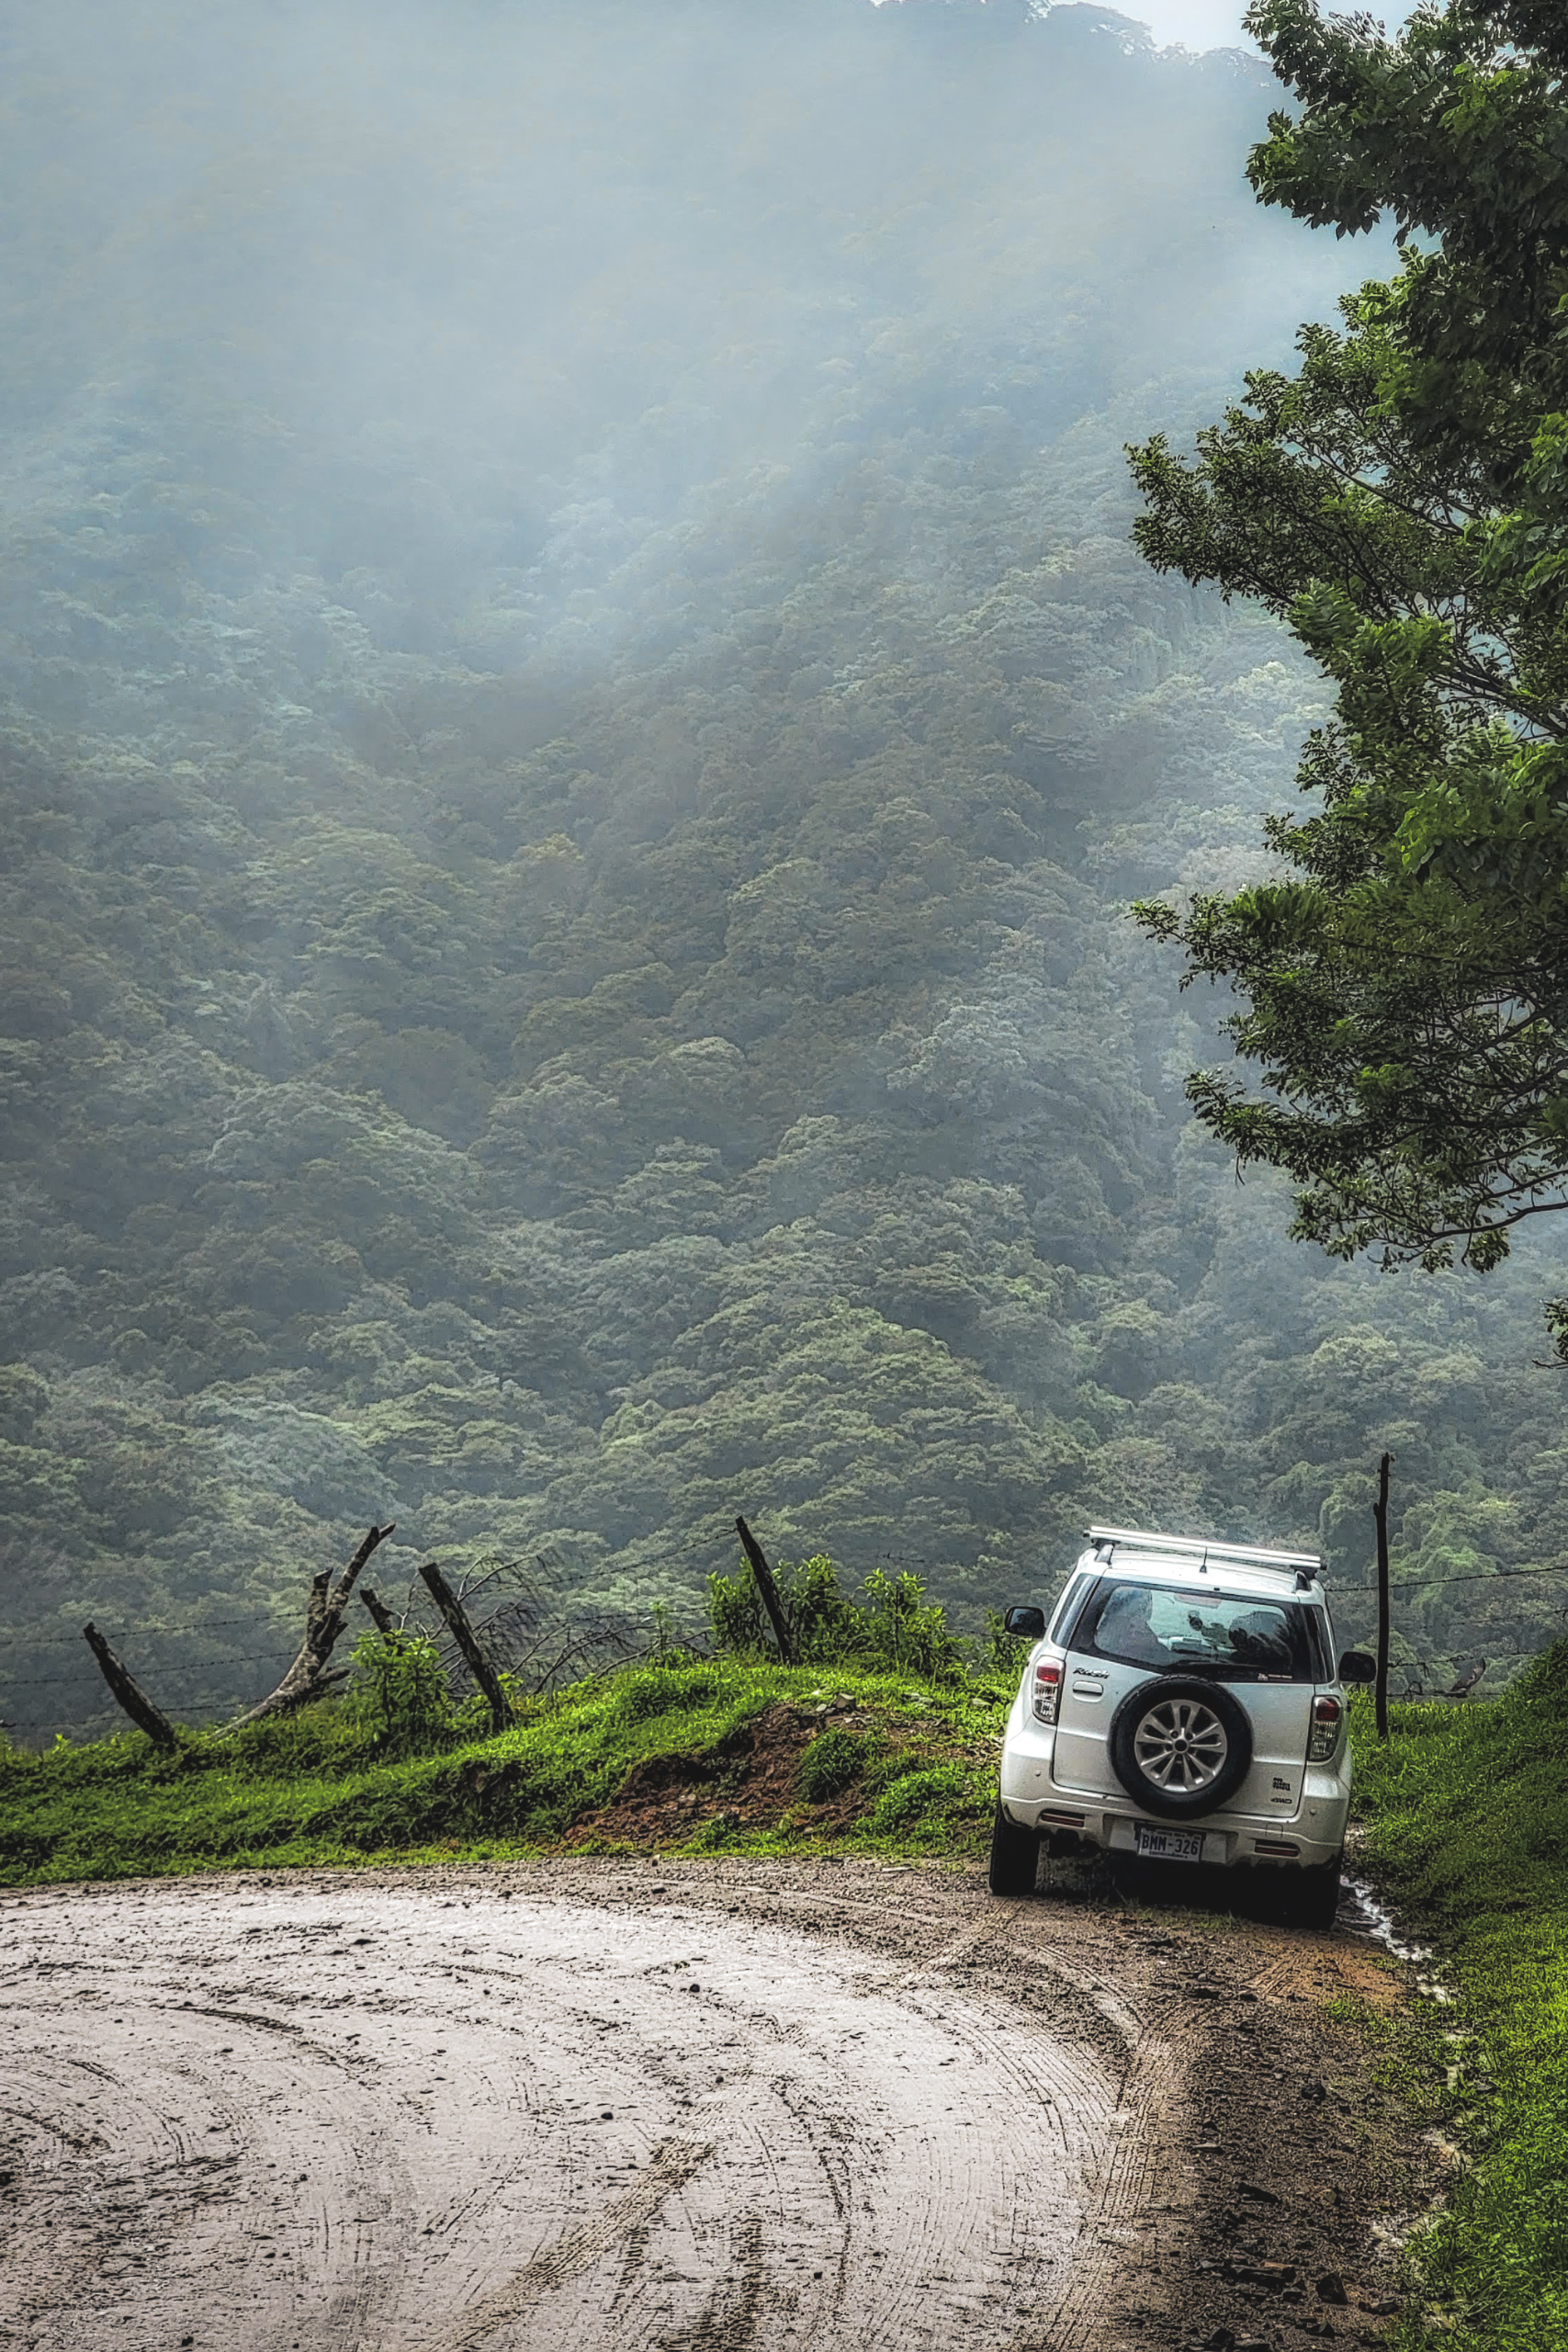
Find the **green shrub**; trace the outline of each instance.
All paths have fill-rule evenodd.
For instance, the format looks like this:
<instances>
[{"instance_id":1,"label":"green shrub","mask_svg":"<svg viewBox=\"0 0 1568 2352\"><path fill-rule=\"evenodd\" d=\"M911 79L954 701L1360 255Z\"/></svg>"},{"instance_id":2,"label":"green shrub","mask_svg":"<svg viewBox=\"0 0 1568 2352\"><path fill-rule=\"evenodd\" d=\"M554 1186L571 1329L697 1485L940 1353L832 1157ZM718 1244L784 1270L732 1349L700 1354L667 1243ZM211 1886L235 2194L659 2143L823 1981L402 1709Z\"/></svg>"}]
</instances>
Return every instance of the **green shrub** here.
<instances>
[{"instance_id":1,"label":"green shrub","mask_svg":"<svg viewBox=\"0 0 1568 2352\"><path fill-rule=\"evenodd\" d=\"M423 1635L377 1631L361 1635L354 1653L355 1678L349 1703L353 1721L370 1752L387 1758L409 1757L444 1744L453 1734L456 1713L435 1645Z\"/></svg>"},{"instance_id":2,"label":"green shrub","mask_svg":"<svg viewBox=\"0 0 1568 2352\"><path fill-rule=\"evenodd\" d=\"M876 1835L893 1835L919 1827L930 1819L946 1815L964 1801L967 1793L964 1772L956 1766L945 1765L910 1770L900 1775L880 1796L872 1815L872 1829Z\"/></svg>"},{"instance_id":3,"label":"green shrub","mask_svg":"<svg viewBox=\"0 0 1568 2352\"><path fill-rule=\"evenodd\" d=\"M867 1736L840 1729L830 1729L818 1736L805 1750L798 1768L797 1781L802 1793L810 1804L822 1804L844 1792L863 1776L875 1745Z\"/></svg>"},{"instance_id":4,"label":"green shrub","mask_svg":"<svg viewBox=\"0 0 1568 2352\"><path fill-rule=\"evenodd\" d=\"M867 1652L871 1659L894 1670L933 1679L963 1672L965 1655L949 1629L943 1607L925 1602L922 1580L908 1570L891 1577L878 1568L866 1578L863 1588L867 1600L863 1611Z\"/></svg>"},{"instance_id":5,"label":"green shrub","mask_svg":"<svg viewBox=\"0 0 1568 2352\"><path fill-rule=\"evenodd\" d=\"M858 1665L934 1679L962 1676L967 1665L968 1646L952 1634L942 1606L926 1603L922 1580L908 1571L891 1577L877 1568L864 1581L861 1601L841 1593L835 1564L827 1555L816 1555L798 1566L779 1562L775 1577L791 1636L802 1663ZM714 1575L708 1578L710 1629L715 1648L727 1657L757 1657L777 1652L749 1563L743 1560L735 1577Z\"/></svg>"},{"instance_id":6,"label":"green shrub","mask_svg":"<svg viewBox=\"0 0 1568 2352\"><path fill-rule=\"evenodd\" d=\"M752 1657L766 1654L775 1647L759 1593L748 1566L743 1562L739 1573L730 1577L716 1572L708 1577L708 1613L711 1637L716 1649L723 1656L739 1658Z\"/></svg>"},{"instance_id":7,"label":"green shrub","mask_svg":"<svg viewBox=\"0 0 1568 2352\"><path fill-rule=\"evenodd\" d=\"M674 1711L699 1710L716 1703L723 1692L722 1678L710 1668L657 1665L621 1679L613 1687L616 1708L625 1721L638 1722L654 1719Z\"/></svg>"},{"instance_id":8,"label":"green shrub","mask_svg":"<svg viewBox=\"0 0 1568 2352\"><path fill-rule=\"evenodd\" d=\"M863 1612L840 1591L837 1567L828 1555L815 1555L788 1573L787 1605L791 1634L802 1662L813 1664L852 1660L863 1649Z\"/></svg>"}]
</instances>

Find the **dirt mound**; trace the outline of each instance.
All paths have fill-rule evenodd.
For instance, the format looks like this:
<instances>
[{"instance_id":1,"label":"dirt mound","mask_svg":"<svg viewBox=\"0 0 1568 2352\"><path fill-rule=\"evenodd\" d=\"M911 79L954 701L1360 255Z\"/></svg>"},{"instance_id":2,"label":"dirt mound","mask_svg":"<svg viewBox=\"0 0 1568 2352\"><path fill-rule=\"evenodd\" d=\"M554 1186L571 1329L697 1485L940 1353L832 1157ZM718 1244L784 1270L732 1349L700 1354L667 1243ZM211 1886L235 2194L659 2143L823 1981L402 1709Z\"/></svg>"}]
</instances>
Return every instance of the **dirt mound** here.
<instances>
[{"instance_id":1,"label":"dirt mound","mask_svg":"<svg viewBox=\"0 0 1568 2352\"><path fill-rule=\"evenodd\" d=\"M855 1784L826 1803L809 1804L798 1785L802 1759L814 1739L826 1728L867 1729L867 1718L842 1711L807 1713L777 1702L708 1748L649 1757L632 1767L614 1803L578 1820L566 1843L579 1851L688 1843L707 1826L723 1834L781 1828L786 1822L804 1835L842 1833L864 1809L864 1792ZM876 1725L890 1754L907 1747L908 1733L895 1724Z\"/></svg>"}]
</instances>

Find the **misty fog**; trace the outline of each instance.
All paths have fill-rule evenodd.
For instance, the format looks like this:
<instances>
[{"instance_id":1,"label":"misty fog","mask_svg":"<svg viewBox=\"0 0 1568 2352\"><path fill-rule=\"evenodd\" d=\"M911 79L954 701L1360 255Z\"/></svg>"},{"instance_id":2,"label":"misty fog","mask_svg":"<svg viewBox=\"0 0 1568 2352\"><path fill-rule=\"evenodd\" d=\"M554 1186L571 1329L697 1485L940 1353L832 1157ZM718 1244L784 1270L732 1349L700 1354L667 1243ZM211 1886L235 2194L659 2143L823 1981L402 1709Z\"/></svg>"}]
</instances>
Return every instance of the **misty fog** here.
<instances>
[{"instance_id":1,"label":"misty fog","mask_svg":"<svg viewBox=\"0 0 1568 2352\"><path fill-rule=\"evenodd\" d=\"M1483 1284L1338 1268L1283 1239L1289 1204L1200 1142L1180 1091L1218 1014L1125 921L1130 897L1248 875L1325 691L1270 622L1145 572L1131 548L1124 443L1161 427L1180 440L1388 257L1261 211L1242 169L1277 91L1259 58L1168 50L1130 17L1004 0L450 0L443 6L58 4L0 33L3 943L0 946L0 1713L26 1738L105 1720L78 1625L96 1613L193 1721L270 1685L310 1574L393 1516L397 1560L542 1559L564 1595L641 1622L658 1598L694 1629L741 1510L776 1553L913 1567L962 1623L1056 1586L1086 1515L1315 1544L1359 1586L1376 1451L1401 1448L1404 1572L1555 1557L1562 1544L1561 1394L1529 1363L1547 1237ZM1410 1613L1406 1672L1530 1645L1529 1604L1460 1586Z\"/></svg>"}]
</instances>

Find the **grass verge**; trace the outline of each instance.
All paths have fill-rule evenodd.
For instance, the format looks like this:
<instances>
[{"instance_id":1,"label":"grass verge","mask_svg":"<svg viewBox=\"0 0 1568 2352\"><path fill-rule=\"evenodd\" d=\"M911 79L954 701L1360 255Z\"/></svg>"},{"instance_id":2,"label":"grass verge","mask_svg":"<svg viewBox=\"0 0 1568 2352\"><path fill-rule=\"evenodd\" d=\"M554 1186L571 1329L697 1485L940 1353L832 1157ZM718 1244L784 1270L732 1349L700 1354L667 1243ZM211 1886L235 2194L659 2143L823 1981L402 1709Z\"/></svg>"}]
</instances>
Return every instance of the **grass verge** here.
<instances>
[{"instance_id":1,"label":"grass verge","mask_svg":"<svg viewBox=\"0 0 1568 2352\"><path fill-rule=\"evenodd\" d=\"M401 1758L379 1753L350 1709L332 1702L232 1736L185 1736L176 1753L161 1755L139 1734L76 1747L63 1740L39 1757L0 1747L0 1884L10 1886L241 1868L446 1860L645 1847L703 1853L879 1850L954 1857L979 1852L988 1829L1002 1693L970 1677L923 1678L848 1668L796 1668L677 1655L522 1703L513 1727Z\"/></svg>"},{"instance_id":2,"label":"grass verge","mask_svg":"<svg viewBox=\"0 0 1568 2352\"><path fill-rule=\"evenodd\" d=\"M1437 2124L1461 2150L1448 2201L1410 2248L1421 2293L1397 2336L1406 2347L1444 2346L1448 2352L1536 2352L1568 2345L1568 1641L1548 1650L1499 1702L1479 1706L1397 1705L1386 1747L1371 1736L1370 1710L1358 1707L1358 1793L1373 1874L1430 1924L1457 1997L1448 2006L1429 1993L1415 2006L1416 2064Z\"/></svg>"}]
</instances>

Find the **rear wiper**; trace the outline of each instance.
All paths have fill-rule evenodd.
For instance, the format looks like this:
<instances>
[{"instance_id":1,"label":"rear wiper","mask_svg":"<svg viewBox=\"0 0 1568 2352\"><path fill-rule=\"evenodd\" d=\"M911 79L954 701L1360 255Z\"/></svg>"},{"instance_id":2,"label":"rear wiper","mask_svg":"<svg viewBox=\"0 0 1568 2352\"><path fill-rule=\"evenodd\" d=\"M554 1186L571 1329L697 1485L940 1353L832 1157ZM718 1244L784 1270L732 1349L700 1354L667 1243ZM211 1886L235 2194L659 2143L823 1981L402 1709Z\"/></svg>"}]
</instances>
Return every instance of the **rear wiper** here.
<instances>
[{"instance_id":1,"label":"rear wiper","mask_svg":"<svg viewBox=\"0 0 1568 2352\"><path fill-rule=\"evenodd\" d=\"M1294 1678L1289 1673L1269 1672L1249 1662L1233 1659L1185 1658L1180 1659L1183 1671L1222 1679L1291 1682Z\"/></svg>"}]
</instances>

